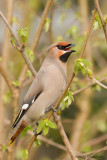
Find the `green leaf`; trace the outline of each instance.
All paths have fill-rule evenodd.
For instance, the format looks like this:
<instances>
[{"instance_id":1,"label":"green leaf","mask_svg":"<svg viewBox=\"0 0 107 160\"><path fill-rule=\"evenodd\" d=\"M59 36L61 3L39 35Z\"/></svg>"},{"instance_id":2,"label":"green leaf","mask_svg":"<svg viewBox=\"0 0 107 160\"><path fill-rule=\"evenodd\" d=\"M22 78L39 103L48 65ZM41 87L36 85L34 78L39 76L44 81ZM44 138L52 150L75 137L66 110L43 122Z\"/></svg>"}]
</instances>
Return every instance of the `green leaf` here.
<instances>
[{"instance_id":1,"label":"green leaf","mask_svg":"<svg viewBox=\"0 0 107 160\"><path fill-rule=\"evenodd\" d=\"M98 28L99 27L102 31L102 25L101 20L98 13L96 12L95 16L94 25L93 26L94 30ZM93 14L93 11L92 12Z\"/></svg>"},{"instance_id":2,"label":"green leaf","mask_svg":"<svg viewBox=\"0 0 107 160\"><path fill-rule=\"evenodd\" d=\"M99 27L98 22L94 21L93 26L93 30L97 30Z\"/></svg>"},{"instance_id":3,"label":"green leaf","mask_svg":"<svg viewBox=\"0 0 107 160\"><path fill-rule=\"evenodd\" d=\"M3 145L2 148L3 151L5 152L7 148L7 146L5 145Z\"/></svg>"},{"instance_id":4,"label":"green leaf","mask_svg":"<svg viewBox=\"0 0 107 160\"><path fill-rule=\"evenodd\" d=\"M66 104L64 100L64 98L63 98L59 106L60 109L63 110L66 108Z\"/></svg>"},{"instance_id":5,"label":"green leaf","mask_svg":"<svg viewBox=\"0 0 107 160\"><path fill-rule=\"evenodd\" d=\"M37 134L41 132L43 129L45 125L45 120L41 120L39 123L39 124L36 131L37 133Z\"/></svg>"},{"instance_id":6,"label":"green leaf","mask_svg":"<svg viewBox=\"0 0 107 160\"><path fill-rule=\"evenodd\" d=\"M27 53L27 55L31 62L35 61L34 60L34 55L32 50L29 50L25 53Z\"/></svg>"},{"instance_id":7,"label":"green leaf","mask_svg":"<svg viewBox=\"0 0 107 160\"><path fill-rule=\"evenodd\" d=\"M91 63L85 59L79 58L81 59L77 59L75 62L74 67L74 73L76 74L80 71L84 76L85 74L89 76L87 77L90 77L91 79L92 75L92 71L90 67L91 65Z\"/></svg>"},{"instance_id":8,"label":"green leaf","mask_svg":"<svg viewBox=\"0 0 107 160\"><path fill-rule=\"evenodd\" d=\"M27 160L28 158L28 150L26 149L24 149L21 156L22 160Z\"/></svg>"},{"instance_id":9,"label":"green leaf","mask_svg":"<svg viewBox=\"0 0 107 160\"><path fill-rule=\"evenodd\" d=\"M70 101L74 101L74 98L71 91L68 90L69 98L72 100Z\"/></svg>"},{"instance_id":10,"label":"green leaf","mask_svg":"<svg viewBox=\"0 0 107 160\"><path fill-rule=\"evenodd\" d=\"M88 69L87 67L86 72L89 78L92 78L92 71L89 67Z\"/></svg>"},{"instance_id":11,"label":"green leaf","mask_svg":"<svg viewBox=\"0 0 107 160\"><path fill-rule=\"evenodd\" d=\"M15 44L15 40L13 36L11 38L11 42L14 47L17 46Z\"/></svg>"},{"instance_id":12,"label":"green leaf","mask_svg":"<svg viewBox=\"0 0 107 160\"><path fill-rule=\"evenodd\" d=\"M49 130L49 126L51 128L56 128L56 124L52 122L47 119L44 119L40 121L36 131L37 133L37 134L41 132L42 130L44 134L45 136L48 132Z\"/></svg>"},{"instance_id":13,"label":"green leaf","mask_svg":"<svg viewBox=\"0 0 107 160\"><path fill-rule=\"evenodd\" d=\"M69 106L72 102L73 100L74 102L74 99L71 91L68 90L66 93L65 97L63 98L61 102L59 108L60 106L61 110L65 110L64 109L69 107Z\"/></svg>"},{"instance_id":14,"label":"green leaf","mask_svg":"<svg viewBox=\"0 0 107 160\"><path fill-rule=\"evenodd\" d=\"M52 122L47 119L45 121L46 126L50 127L51 128L56 128L56 124Z\"/></svg>"},{"instance_id":15,"label":"green leaf","mask_svg":"<svg viewBox=\"0 0 107 160\"><path fill-rule=\"evenodd\" d=\"M43 134L46 135L47 135L49 131L49 127L48 126L44 126L43 130Z\"/></svg>"},{"instance_id":16,"label":"green leaf","mask_svg":"<svg viewBox=\"0 0 107 160\"><path fill-rule=\"evenodd\" d=\"M35 147L41 145L41 141L40 140L36 138L36 140L34 142L33 147Z\"/></svg>"},{"instance_id":17,"label":"green leaf","mask_svg":"<svg viewBox=\"0 0 107 160\"><path fill-rule=\"evenodd\" d=\"M80 71L80 69L81 65L79 63L75 62L74 69L75 74L79 73L77 72Z\"/></svg>"},{"instance_id":18,"label":"green leaf","mask_svg":"<svg viewBox=\"0 0 107 160\"><path fill-rule=\"evenodd\" d=\"M26 42L28 37L28 33L29 27L24 27L26 28L19 29L17 30L18 34L21 38L22 42L25 43Z\"/></svg>"},{"instance_id":19,"label":"green leaf","mask_svg":"<svg viewBox=\"0 0 107 160\"><path fill-rule=\"evenodd\" d=\"M32 74L30 70L27 70L26 76L28 77L26 78L31 78L32 76Z\"/></svg>"},{"instance_id":20,"label":"green leaf","mask_svg":"<svg viewBox=\"0 0 107 160\"><path fill-rule=\"evenodd\" d=\"M12 84L17 87L19 87L21 85L19 81L15 80L17 81L13 81Z\"/></svg>"},{"instance_id":21,"label":"green leaf","mask_svg":"<svg viewBox=\"0 0 107 160\"><path fill-rule=\"evenodd\" d=\"M32 128L29 124L28 126L24 128L24 130L20 133L22 134L20 134L22 138L24 138L28 130L32 130Z\"/></svg>"},{"instance_id":22,"label":"green leaf","mask_svg":"<svg viewBox=\"0 0 107 160\"><path fill-rule=\"evenodd\" d=\"M49 19L51 18L46 18L44 26L45 32L48 32L51 20Z\"/></svg>"},{"instance_id":23,"label":"green leaf","mask_svg":"<svg viewBox=\"0 0 107 160\"><path fill-rule=\"evenodd\" d=\"M92 65L91 62L87 61L89 60L84 59L80 59L81 62L82 60L82 63L86 66L91 66Z\"/></svg>"}]
</instances>

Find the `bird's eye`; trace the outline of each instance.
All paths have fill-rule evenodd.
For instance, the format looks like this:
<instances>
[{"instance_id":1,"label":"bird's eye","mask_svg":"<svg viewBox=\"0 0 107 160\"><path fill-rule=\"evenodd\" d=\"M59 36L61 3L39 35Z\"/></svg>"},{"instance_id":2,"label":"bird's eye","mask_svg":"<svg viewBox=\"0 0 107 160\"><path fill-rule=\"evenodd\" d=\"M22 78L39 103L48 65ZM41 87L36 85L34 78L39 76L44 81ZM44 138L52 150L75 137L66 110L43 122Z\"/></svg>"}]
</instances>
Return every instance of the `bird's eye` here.
<instances>
[{"instance_id":1,"label":"bird's eye","mask_svg":"<svg viewBox=\"0 0 107 160\"><path fill-rule=\"evenodd\" d=\"M57 48L61 50L64 50L65 48L65 46L59 45L57 45Z\"/></svg>"}]
</instances>

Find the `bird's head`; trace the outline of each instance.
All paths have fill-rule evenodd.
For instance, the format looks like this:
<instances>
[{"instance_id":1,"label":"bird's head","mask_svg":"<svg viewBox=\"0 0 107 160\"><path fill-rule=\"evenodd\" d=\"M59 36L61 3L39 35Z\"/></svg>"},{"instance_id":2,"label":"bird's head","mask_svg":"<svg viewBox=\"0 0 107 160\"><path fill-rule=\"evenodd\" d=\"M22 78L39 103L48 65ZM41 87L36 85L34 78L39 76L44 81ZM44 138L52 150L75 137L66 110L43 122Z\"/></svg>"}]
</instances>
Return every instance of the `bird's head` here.
<instances>
[{"instance_id":1,"label":"bird's head","mask_svg":"<svg viewBox=\"0 0 107 160\"><path fill-rule=\"evenodd\" d=\"M71 44L67 42L59 42L52 44L48 49L49 55L50 55L56 59L58 59L64 63L66 63L68 58L72 52L75 52L75 50L70 50L72 49L70 48L75 46L75 44Z\"/></svg>"}]
</instances>

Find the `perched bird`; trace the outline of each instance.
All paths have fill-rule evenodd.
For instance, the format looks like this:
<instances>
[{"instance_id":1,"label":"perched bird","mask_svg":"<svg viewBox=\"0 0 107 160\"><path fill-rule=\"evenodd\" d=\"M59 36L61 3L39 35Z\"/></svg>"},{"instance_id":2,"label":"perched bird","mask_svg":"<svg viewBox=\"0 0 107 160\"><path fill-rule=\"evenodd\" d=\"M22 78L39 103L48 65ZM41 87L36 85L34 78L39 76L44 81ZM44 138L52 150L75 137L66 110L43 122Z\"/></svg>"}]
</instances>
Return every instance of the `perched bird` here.
<instances>
[{"instance_id":1,"label":"perched bird","mask_svg":"<svg viewBox=\"0 0 107 160\"><path fill-rule=\"evenodd\" d=\"M66 87L67 73L67 63L66 63L68 58L72 52L75 52L75 50L70 50L71 47L75 46L74 44L70 44L67 42L58 42L53 44L48 48L47 53L47 55L41 67L29 89L24 99L23 104L12 127L15 128L16 126L16 128L15 132L11 138L9 143L11 144L22 131L26 126L33 122L36 122L45 115L46 111L51 108L51 106L55 104L58 99L65 88Z\"/></svg>"}]
</instances>

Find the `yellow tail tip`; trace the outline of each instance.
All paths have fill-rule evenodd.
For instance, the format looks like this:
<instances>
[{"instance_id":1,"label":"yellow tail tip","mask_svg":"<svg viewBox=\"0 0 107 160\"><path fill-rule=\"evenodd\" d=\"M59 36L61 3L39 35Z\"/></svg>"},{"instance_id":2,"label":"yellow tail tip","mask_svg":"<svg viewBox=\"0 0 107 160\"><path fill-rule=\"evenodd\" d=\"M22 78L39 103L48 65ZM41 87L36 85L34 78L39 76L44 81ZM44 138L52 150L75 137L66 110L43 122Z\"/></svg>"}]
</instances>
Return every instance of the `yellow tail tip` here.
<instances>
[{"instance_id":1,"label":"yellow tail tip","mask_svg":"<svg viewBox=\"0 0 107 160\"><path fill-rule=\"evenodd\" d=\"M8 144L9 145L11 145L13 142L11 139Z\"/></svg>"}]
</instances>

